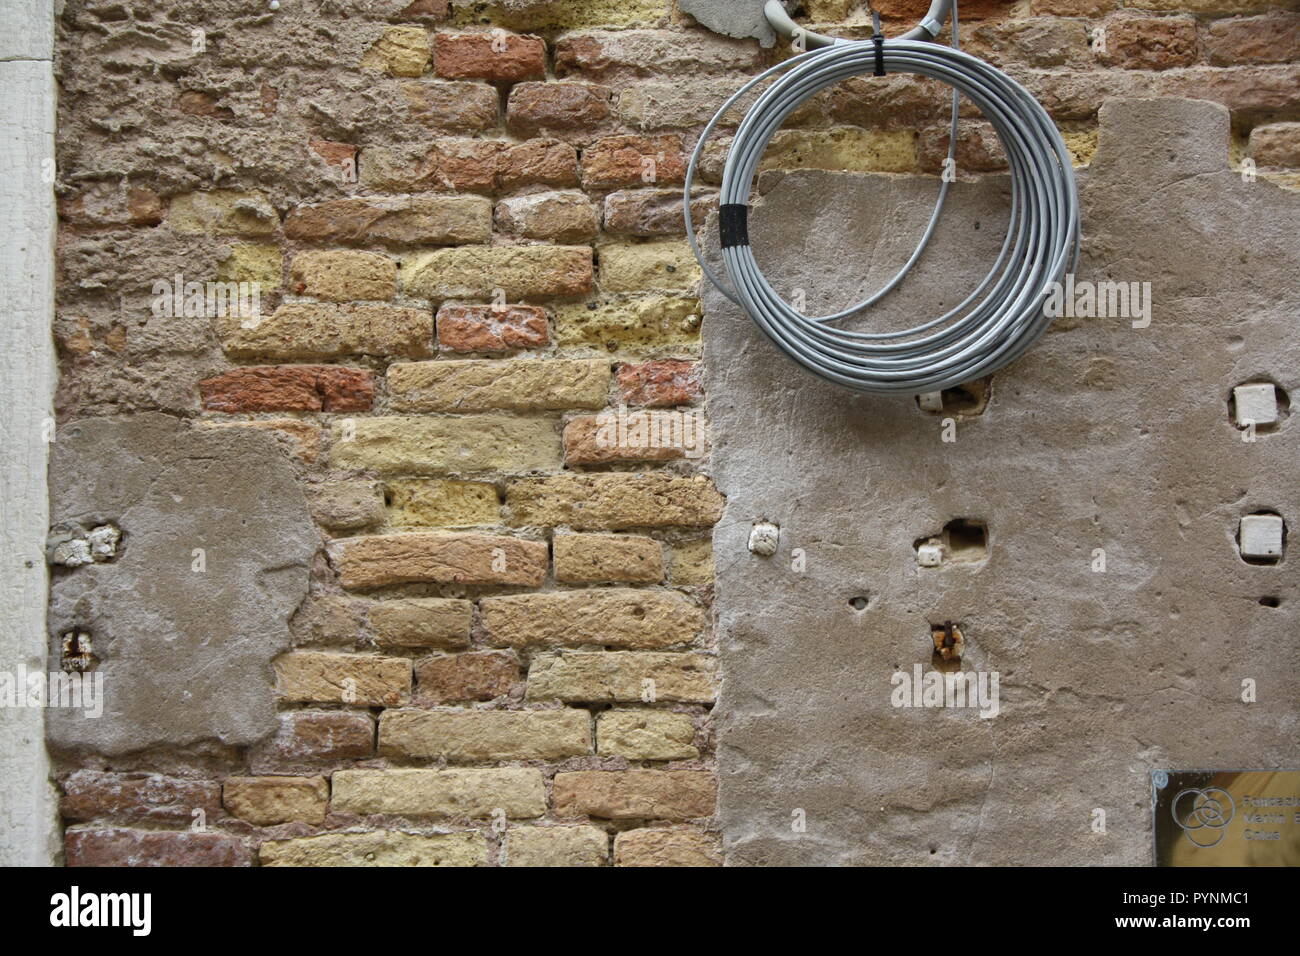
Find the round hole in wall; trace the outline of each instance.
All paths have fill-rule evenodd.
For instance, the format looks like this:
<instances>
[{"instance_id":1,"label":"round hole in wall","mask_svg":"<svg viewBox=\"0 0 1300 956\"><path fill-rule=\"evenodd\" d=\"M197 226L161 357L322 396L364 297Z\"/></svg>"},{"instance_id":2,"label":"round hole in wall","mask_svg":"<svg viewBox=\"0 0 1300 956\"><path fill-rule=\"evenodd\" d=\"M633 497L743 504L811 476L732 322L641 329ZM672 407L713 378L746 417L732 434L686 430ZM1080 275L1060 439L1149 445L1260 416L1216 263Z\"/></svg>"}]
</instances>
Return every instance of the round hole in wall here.
<instances>
[{"instance_id":1,"label":"round hole in wall","mask_svg":"<svg viewBox=\"0 0 1300 956\"><path fill-rule=\"evenodd\" d=\"M1276 596L1263 596L1258 599L1259 605L1270 608L1278 608L1281 604L1281 599Z\"/></svg>"},{"instance_id":2,"label":"round hole in wall","mask_svg":"<svg viewBox=\"0 0 1300 956\"><path fill-rule=\"evenodd\" d=\"M870 603L870 598L866 595L859 595L851 598L848 603L854 610L861 611L867 609Z\"/></svg>"}]
</instances>

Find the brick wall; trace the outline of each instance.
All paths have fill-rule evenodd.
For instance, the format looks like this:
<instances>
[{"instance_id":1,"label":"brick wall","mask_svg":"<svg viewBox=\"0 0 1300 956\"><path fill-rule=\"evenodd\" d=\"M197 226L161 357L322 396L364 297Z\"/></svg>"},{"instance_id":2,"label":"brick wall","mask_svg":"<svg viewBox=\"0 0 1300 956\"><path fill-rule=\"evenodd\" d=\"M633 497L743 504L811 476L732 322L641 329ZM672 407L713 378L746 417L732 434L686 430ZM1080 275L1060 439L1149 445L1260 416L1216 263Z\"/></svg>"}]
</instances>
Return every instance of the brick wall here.
<instances>
[{"instance_id":1,"label":"brick wall","mask_svg":"<svg viewBox=\"0 0 1300 956\"><path fill-rule=\"evenodd\" d=\"M322 535L310 596L292 620L295 648L275 661L280 730L252 749L213 745L129 755L57 754L69 864L670 864L719 862L711 710L716 695L710 530L722 511L703 456L636 436L695 420L702 407L698 270L683 237L680 183L699 129L742 79L788 53L703 32L667 0L451 3L435 0L324 3L66 4L60 23L59 412L61 419L162 409L204 427L268 429L295 465ZM1300 19L1295 5L1232 0L981 0L964 5L965 47L1014 73L1050 108L1081 166L1092 153L1099 102L1110 95L1192 95L1219 100L1233 111L1238 160L1293 184L1300 166ZM855 79L810 101L774 140L764 168L811 167L897 173L937 171L946 148L945 93L927 81L899 76ZM189 303L188 282L257 283L260 315L218 314ZM957 159L961 176L1001 169L1000 151L985 125L966 121ZM805 22L843 22L846 36L867 33L863 12L844 0L808 0ZM709 149L696 214L713 205L726 137ZM889 34L911 25L927 3L881 0Z\"/></svg>"}]
</instances>

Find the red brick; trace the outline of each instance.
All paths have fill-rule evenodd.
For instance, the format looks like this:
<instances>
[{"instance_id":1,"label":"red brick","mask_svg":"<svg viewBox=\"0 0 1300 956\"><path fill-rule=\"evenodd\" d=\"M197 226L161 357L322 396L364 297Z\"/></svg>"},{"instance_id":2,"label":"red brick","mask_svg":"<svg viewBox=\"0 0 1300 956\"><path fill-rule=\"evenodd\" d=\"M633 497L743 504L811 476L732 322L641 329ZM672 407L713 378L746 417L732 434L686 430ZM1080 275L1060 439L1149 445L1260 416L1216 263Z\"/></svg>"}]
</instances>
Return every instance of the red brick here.
<instances>
[{"instance_id":1,"label":"red brick","mask_svg":"<svg viewBox=\"0 0 1300 956\"><path fill-rule=\"evenodd\" d=\"M331 558L344 588L371 588L394 584L420 582L469 585L516 585L535 587L542 585L547 570L549 550L545 543L507 536L470 533L436 533L414 532L337 539L331 546Z\"/></svg>"},{"instance_id":2,"label":"red brick","mask_svg":"<svg viewBox=\"0 0 1300 956\"><path fill-rule=\"evenodd\" d=\"M507 126L511 132L521 136L552 135L566 140L589 141L608 125L612 116L610 101L611 91L608 87L578 82L525 82L512 87L507 106Z\"/></svg>"},{"instance_id":3,"label":"red brick","mask_svg":"<svg viewBox=\"0 0 1300 956\"><path fill-rule=\"evenodd\" d=\"M274 736L258 744L251 753L251 767L256 774L303 767L317 767L342 761L368 758L374 755L375 745L374 719L368 714L355 712L296 710L279 714L279 727Z\"/></svg>"},{"instance_id":4,"label":"red brick","mask_svg":"<svg viewBox=\"0 0 1300 956\"><path fill-rule=\"evenodd\" d=\"M574 145L551 139L534 139L505 149L498 155L497 182L499 189L507 192L533 185L560 186L573 186L579 183L577 153Z\"/></svg>"},{"instance_id":5,"label":"red brick","mask_svg":"<svg viewBox=\"0 0 1300 956\"><path fill-rule=\"evenodd\" d=\"M511 651L487 651L447 655L418 661L415 666L415 703L428 705L467 701L487 701L510 693L513 687L524 680L520 662Z\"/></svg>"},{"instance_id":6,"label":"red brick","mask_svg":"<svg viewBox=\"0 0 1300 956\"><path fill-rule=\"evenodd\" d=\"M434 39L434 60L437 75L452 79L482 79L494 82L512 83L530 79L545 78L545 42L538 37L509 34L501 30L489 33L437 34Z\"/></svg>"},{"instance_id":7,"label":"red brick","mask_svg":"<svg viewBox=\"0 0 1300 956\"><path fill-rule=\"evenodd\" d=\"M69 775L62 783L61 814L68 821L112 820L123 822L171 822L187 824L193 822L193 810L200 809L212 820L220 813L220 784L214 781L192 781L156 774L130 774L80 770Z\"/></svg>"},{"instance_id":8,"label":"red brick","mask_svg":"<svg viewBox=\"0 0 1300 956\"><path fill-rule=\"evenodd\" d=\"M372 407L374 392L372 376L368 370L333 366L306 366L285 365L237 368L199 383L204 410L234 413L273 411L324 411L328 412L367 411Z\"/></svg>"},{"instance_id":9,"label":"red brick","mask_svg":"<svg viewBox=\"0 0 1300 956\"><path fill-rule=\"evenodd\" d=\"M164 204L157 194L146 188L107 183L96 184L77 194L58 200L59 216L66 222L81 228L102 228L155 225L164 219Z\"/></svg>"},{"instance_id":10,"label":"red brick","mask_svg":"<svg viewBox=\"0 0 1300 956\"><path fill-rule=\"evenodd\" d=\"M1098 51L1098 59L1105 64L1129 69L1158 70L1190 65L1197 60L1197 32L1195 19L1187 16L1146 16L1123 14L1108 18L1104 23L1104 52Z\"/></svg>"},{"instance_id":11,"label":"red brick","mask_svg":"<svg viewBox=\"0 0 1300 956\"><path fill-rule=\"evenodd\" d=\"M460 352L493 352L546 346L549 341L549 330L545 312L541 307L528 305L495 306L446 304L442 306L437 314L437 332L439 344L445 349Z\"/></svg>"},{"instance_id":12,"label":"red brick","mask_svg":"<svg viewBox=\"0 0 1300 956\"><path fill-rule=\"evenodd\" d=\"M1211 63L1221 66L1255 63L1285 63L1300 60L1300 13L1277 11L1261 16L1215 20L1209 24L1204 34L1204 44Z\"/></svg>"},{"instance_id":13,"label":"red brick","mask_svg":"<svg viewBox=\"0 0 1300 956\"><path fill-rule=\"evenodd\" d=\"M323 160L325 165L356 170L357 147L351 144L331 141L316 140L308 143L309 150Z\"/></svg>"},{"instance_id":14,"label":"red brick","mask_svg":"<svg viewBox=\"0 0 1300 956\"><path fill-rule=\"evenodd\" d=\"M240 867L251 866L251 853L238 837L212 832L176 831L147 831L113 828L109 829L75 829L67 831L65 839L66 865L72 867Z\"/></svg>"},{"instance_id":15,"label":"red brick","mask_svg":"<svg viewBox=\"0 0 1300 956\"><path fill-rule=\"evenodd\" d=\"M177 99L176 104L179 111L188 115L202 116L225 120L234 119L234 114L229 108L219 107L220 97L209 92L194 90L188 90L181 93Z\"/></svg>"},{"instance_id":16,"label":"red brick","mask_svg":"<svg viewBox=\"0 0 1300 956\"><path fill-rule=\"evenodd\" d=\"M695 362L673 359L648 361L638 364L624 364L618 367L616 381L619 401L630 406L667 407L694 403L703 395L698 366Z\"/></svg>"},{"instance_id":17,"label":"red brick","mask_svg":"<svg viewBox=\"0 0 1300 956\"><path fill-rule=\"evenodd\" d=\"M621 135L602 138L584 149L582 155L582 180L586 189L608 189L652 185L668 186L683 183L686 165L680 134L665 134L655 136Z\"/></svg>"}]
</instances>

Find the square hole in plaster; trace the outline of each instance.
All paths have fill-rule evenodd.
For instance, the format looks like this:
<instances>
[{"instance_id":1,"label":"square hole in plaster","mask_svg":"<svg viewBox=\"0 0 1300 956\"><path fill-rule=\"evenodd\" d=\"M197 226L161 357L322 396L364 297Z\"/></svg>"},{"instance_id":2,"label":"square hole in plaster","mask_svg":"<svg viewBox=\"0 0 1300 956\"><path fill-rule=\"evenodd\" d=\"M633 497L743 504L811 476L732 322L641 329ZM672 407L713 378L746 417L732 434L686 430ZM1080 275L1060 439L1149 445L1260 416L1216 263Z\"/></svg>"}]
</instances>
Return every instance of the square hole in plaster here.
<instances>
[{"instance_id":1,"label":"square hole in plaster","mask_svg":"<svg viewBox=\"0 0 1300 956\"><path fill-rule=\"evenodd\" d=\"M918 406L928 413L947 416L958 415L970 417L982 414L986 408L991 394L992 376L986 377L936 392L927 393L916 396Z\"/></svg>"}]
</instances>

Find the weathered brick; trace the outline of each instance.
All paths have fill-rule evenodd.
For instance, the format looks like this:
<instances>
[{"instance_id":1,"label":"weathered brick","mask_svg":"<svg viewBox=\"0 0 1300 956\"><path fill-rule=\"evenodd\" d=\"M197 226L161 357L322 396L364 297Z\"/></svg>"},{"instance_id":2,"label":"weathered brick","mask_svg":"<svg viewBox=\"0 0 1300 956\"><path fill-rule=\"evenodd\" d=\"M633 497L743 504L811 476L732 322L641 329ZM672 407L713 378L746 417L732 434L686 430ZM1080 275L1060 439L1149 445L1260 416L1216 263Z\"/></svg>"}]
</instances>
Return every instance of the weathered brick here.
<instances>
[{"instance_id":1,"label":"weathered brick","mask_svg":"<svg viewBox=\"0 0 1300 956\"><path fill-rule=\"evenodd\" d=\"M450 411L469 412L505 409L519 411L602 407L607 402L611 372L608 360L548 359L510 361L462 360L395 364L389 367L388 378L392 407L399 411Z\"/></svg>"},{"instance_id":2,"label":"weathered brick","mask_svg":"<svg viewBox=\"0 0 1300 956\"><path fill-rule=\"evenodd\" d=\"M291 238L320 242L352 243L373 241L400 244L449 245L486 242L490 236L492 211L490 199L477 196L418 196L390 198L350 198L294 207L285 219L285 234Z\"/></svg>"},{"instance_id":3,"label":"weathered brick","mask_svg":"<svg viewBox=\"0 0 1300 956\"><path fill-rule=\"evenodd\" d=\"M437 22L446 18L450 11L450 0L391 0L399 10L391 15L389 19L400 20L415 20ZM366 7L372 7L373 3L367 2Z\"/></svg>"},{"instance_id":4,"label":"weathered brick","mask_svg":"<svg viewBox=\"0 0 1300 956\"><path fill-rule=\"evenodd\" d=\"M963 33L961 40L962 48L1002 69L1012 69L1023 66L1048 67L1089 65L1092 60L1090 42L1089 25L1078 21L1040 16L995 21L979 25L972 31Z\"/></svg>"},{"instance_id":5,"label":"weathered brick","mask_svg":"<svg viewBox=\"0 0 1300 956\"><path fill-rule=\"evenodd\" d=\"M482 79L494 82L512 83L530 79L545 78L545 42L539 37L502 33L437 33L434 39L434 57L436 73L440 76L453 79Z\"/></svg>"},{"instance_id":6,"label":"weathered brick","mask_svg":"<svg viewBox=\"0 0 1300 956\"><path fill-rule=\"evenodd\" d=\"M609 126L612 116L610 89L600 85L578 82L522 82L512 88L507 102L506 123L511 133L522 137L547 136L581 144L591 141Z\"/></svg>"},{"instance_id":7,"label":"weathered brick","mask_svg":"<svg viewBox=\"0 0 1300 956\"><path fill-rule=\"evenodd\" d=\"M603 220L605 231L610 234L643 237L685 235L684 201L680 190L663 189L616 191L605 198ZM717 204L717 196L700 195L693 197L691 210L694 224L702 224Z\"/></svg>"},{"instance_id":8,"label":"weathered brick","mask_svg":"<svg viewBox=\"0 0 1300 956\"><path fill-rule=\"evenodd\" d=\"M368 602L353 596L329 593L315 593L301 606L290 620L290 628L294 646L323 646L354 645L362 642Z\"/></svg>"},{"instance_id":9,"label":"weathered brick","mask_svg":"<svg viewBox=\"0 0 1300 956\"><path fill-rule=\"evenodd\" d=\"M261 773L308 767L317 767L342 761L368 758L374 755L375 737L374 719L366 712L294 710L278 714L279 725L275 734L254 747L250 755L250 767L255 772Z\"/></svg>"},{"instance_id":10,"label":"weathered brick","mask_svg":"<svg viewBox=\"0 0 1300 956\"><path fill-rule=\"evenodd\" d=\"M706 538L677 545L673 550L670 574L670 580L675 586L701 586L711 584L715 577L715 571L711 539Z\"/></svg>"},{"instance_id":11,"label":"weathered brick","mask_svg":"<svg viewBox=\"0 0 1300 956\"><path fill-rule=\"evenodd\" d=\"M660 291L693 291L700 281L702 274L690 246L684 241L658 241L636 244L610 243L599 248L600 287L605 292Z\"/></svg>"},{"instance_id":12,"label":"weathered brick","mask_svg":"<svg viewBox=\"0 0 1300 956\"><path fill-rule=\"evenodd\" d=\"M486 701L509 694L524 678L519 662L513 653L506 651L484 651L438 656L417 661L415 665L416 686L415 702L423 706L457 702Z\"/></svg>"},{"instance_id":13,"label":"weathered brick","mask_svg":"<svg viewBox=\"0 0 1300 956\"><path fill-rule=\"evenodd\" d=\"M463 139L439 139L431 144L391 147L368 147L362 151L360 177L362 185L374 189L396 192L421 191L452 192L462 190L474 192L491 192L495 186L499 156L505 145L498 141Z\"/></svg>"},{"instance_id":14,"label":"weathered brick","mask_svg":"<svg viewBox=\"0 0 1300 956\"><path fill-rule=\"evenodd\" d=\"M132 186L119 182L92 183L73 195L60 198L58 202L59 215L63 222L78 228L109 228L158 225L164 218L165 207L159 196L147 187Z\"/></svg>"},{"instance_id":15,"label":"weathered brick","mask_svg":"<svg viewBox=\"0 0 1300 956\"><path fill-rule=\"evenodd\" d=\"M386 514L383 493L375 482L359 480L330 482L312 487L309 492L309 500L313 517L322 527L335 532L360 530L373 527L383 522Z\"/></svg>"},{"instance_id":16,"label":"weathered brick","mask_svg":"<svg viewBox=\"0 0 1300 956\"><path fill-rule=\"evenodd\" d=\"M560 439L554 421L490 415L466 416L451 418L419 418L379 417L334 424L333 461L337 467L371 469L381 473L401 475L458 474L491 471L518 473L553 470L561 464Z\"/></svg>"},{"instance_id":17,"label":"weathered brick","mask_svg":"<svg viewBox=\"0 0 1300 956\"><path fill-rule=\"evenodd\" d=\"M464 710L388 710L380 717L379 744L381 755L409 758L433 758L458 763L476 763L509 760L556 760L592 753L590 716L585 710L569 709L530 711Z\"/></svg>"},{"instance_id":18,"label":"weathered brick","mask_svg":"<svg viewBox=\"0 0 1300 956\"><path fill-rule=\"evenodd\" d=\"M699 341L700 307L697 298L681 296L647 295L632 298L606 297L583 303L557 305L555 311L557 343L566 346L589 346L603 348L611 352L634 351L673 346L697 346Z\"/></svg>"},{"instance_id":19,"label":"weathered brick","mask_svg":"<svg viewBox=\"0 0 1300 956\"><path fill-rule=\"evenodd\" d=\"M265 195L258 191L214 190L215 191L185 193L172 197L167 216L167 224L173 230L181 234L223 236L266 235L276 232L279 227L279 216Z\"/></svg>"},{"instance_id":20,"label":"weathered brick","mask_svg":"<svg viewBox=\"0 0 1300 956\"><path fill-rule=\"evenodd\" d=\"M735 74L721 77L691 76L648 80L623 88L617 96L617 113L625 125L643 130L677 129L702 126L711 119L719 107L750 78ZM731 115L737 121L755 98L753 92L739 101Z\"/></svg>"},{"instance_id":21,"label":"weathered brick","mask_svg":"<svg viewBox=\"0 0 1300 956\"><path fill-rule=\"evenodd\" d=\"M258 283L262 295L279 289L283 278L283 256L279 246L269 243L235 243L230 246L230 254L219 263L217 274L218 282L245 282Z\"/></svg>"},{"instance_id":22,"label":"weathered brick","mask_svg":"<svg viewBox=\"0 0 1300 956\"><path fill-rule=\"evenodd\" d=\"M1103 63L1128 69L1158 70L1190 65L1197 60L1197 31L1196 20L1189 16L1143 16L1124 13L1109 17L1104 23L1104 49L1098 51L1098 58Z\"/></svg>"},{"instance_id":23,"label":"weathered brick","mask_svg":"<svg viewBox=\"0 0 1300 956\"><path fill-rule=\"evenodd\" d=\"M649 185L668 186L683 183L687 164L680 134L665 134L656 136L634 135L617 135L599 139L582 151L582 184L587 190L624 188Z\"/></svg>"},{"instance_id":24,"label":"weathered brick","mask_svg":"<svg viewBox=\"0 0 1300 956\"><path fill-rule=\"evenodd\" d=\"M1230 15L1257 12L1274 5L1270 0L1124 0L1127 7L1163 12L1183 12L1195 14L1209 14Z\"/></svg>"},{"instance_id":25,"label":"weathered brick","mask_svg":"<svg viewBox=\"0 0 1300 956\"><path fill-rule=\"evenodd\" d=\"M468 647L472 622L473 602L457 599L425 598L382 600L371 607L369 618L377 645L388 646L453 649Z\"/></svg>"},{"instance_id":26,"label":"weathered brick","mask_svg":"<svg viewBox=\"0 0 1300 956\"><path fill-rule=\"evenodd\" d=\"M498 646L539 647L597 645L625 649L655 649L693 642L706 625L703 612L678 592L612 588L487 597L480 602L483 627L489 641Z\"/></svg>"},{"instance_id":27,"label":"weathered brick","mask_svg":"<svg viewBox=\"0 0 1300 956\"><path fill-rule=\"evenodd\" d=\"M1252 63L1286 63L1300 60L1300 12L1278 11L1261 16L1215 20L1206 26L1201 36L1210 62L1218 67Z\"/></svg>"},{"instance_id":28,"label":"weathered brick","mask_svg":"<svg viewBox=\"0 0 1300 956\"><path fill-rule=\"evenodd\" d=\"M713 702L716 692L714 678L716 660L710 656L693 653L613 652L568 652L533 655L529 669L526 698L531 701L555 700L588 703L651 701L693 703Z\"/></svg>"},{"instance_id":29,"label":"weathered brick","mask_svg":"<svg viewBox=\"0 0 1300 956\"><path fill-rule=\"evenodd\" d=\"M597 718L597 752L602 755L624 757L630 760L672 760L695 759L700 755L694 744L695 734L694 723L690 715L647 710L614 710L601 713Z\"/></svg>"},{"instance_id":30,"label":"weathered brick","mask_svg":"<svg viewBox=\"0 0 1300 956\"><path fill-rule=\"evenodd\" d=\"M401 534L362 536L336 540L330 544L330 554L343 586L348 589L371 588L413 582L471 585L517 585L535 587L542 583L547 572L548 550L545 543L506 536L469 533L412 532Z\"/></svg>"},{"instance_id":31,"label":"weathered brick","mask_svg":"<svg viewBox=\"0 0 1300 956\"><path fill-rule=\"evenodd\" d=\"M626 770L622 771L581 771L557 774L554 783L554 801L557 814L564 816L586 815L606 819L649 819L682 820L712 816L716 802L716 786L712 773L701 771Z\"/></svg>"},{"instance_id":32,"label":"weathered brick","mask_svg":"<svg viewBox=\"0 0 1300 956\"><path fill-rule=\"evenodd\" d=\"M436 327L439 344L446 350L465 352L496 352L541 347L549 344L549 328L545 310L538 306L520 305L501 306L444 304L437 313Z\"/></svg>"},{"instance_id":33,"label":"weathered brick","mask_svg":"<svg viewBox=\"0 0 1300 956\"><path fill-rule=\"evenodd\" d=\"M386 255L356 251L314 251L300 254L294 258L291 270L294 294L334 301L373 300L390 300L396 293L397 263Z\"/></svg>"},{"instance_id":34,"label":"weathered brick","mask_svg":"<svg viewBox=\"0 0 1300 956\"><path fill-rule=\"evenodd\" d=\"M310 153L318 157L325 165L339 168L354 174L356 167L357 148L354 144L320 140L308 141L308 148Z\"/></svg>"},{"instance_id":35,"label":"weathered brick","mask_svg":"<svg viewBox=\"0 0 1300 956\"><path fill-rule=\"evenodd\" d=\"M619 462L654 462L700 457L708 451L708 424L699 410L671 411L621 409L596 415L579 416L567 421L563 433L564 454L566 465L598 465Z\"/></svg>"},{"instance_id":36,"label":"weathered brick","mask_svg":"<svg viewBox=\"0 0 1300 956\"><path fill-rule=\"evenodd\" d=\"M595 237L599 229L599 217L595 205L580 192L550 192L530 194L504 199L496 205L495 221L499 231L525 238L568 243L588 241Z\"/></svg>"},{"instance_id":37,"label":"weathered brick","mask_svg":"<svg viewBox=\"0 0 1300 956\"><path fill-rule=\"evenodd\" d=\"M386 483L389 501L388 521L393 527L470 527L478 525L495 525L500 523L500 501L495 486L489 483L448 479L412 479L408 480L392 480Z\"/></svg>"},{"instance_id":38,"label":"weathered brick","mask_svg":"<svg viewBox=\"0 0 1300 956\"><path fill-rule=\"evenodd\" d=\"M577 151L573 145L556 140L543 138L530 140L504 149L499 154L497 168L497 184L500 189L507 192L533 185L557 187L575 186L579 183Z\"/></svg>"},{"instance_id":39,"label":"weathered brick","mask_svg":"<svg viewBox=\"0 0 1300 956\"><path fill-rule=\"evenodd\" d=\"M672 827L668 828L639 828L622 832L616 835L614 849L614 861L617 866L691 867L722 866L722 857L715 837L695 828Z\"/></svg>"},{"instance_id":40,"label":"weathered brick","mask_svg":"<svg viewBox=\"0 0 1300 956\"><path fill-rule=\"evenodd\" d=\"M267 826L298 821L318 825L325 821L329 794L328 785L323 777L275 776L256 777L231 777L224 780L223 797L225 808L233 815L258 826Z\"/></svg>"},{"instance_id":41,"label":"weathered brick","mask_svg":"<svg viewBox=\"0 0 1300 956\"><path fill-rule=\"evenodd\" d=\"M657 583L663 580L662 544L652 538L635 535L577 534L555 534L553 548L556 580L562 583L586 584L619 582L624 583Z\"/></svg>"},{"instance_id":42,"label":"weathered brick","mask_svg":"<svg viewBox=\"0 0 1300 956\"><path fill-rule=\"evenodd\" d=\"M773 137L760 163L760 170L777 169L817 169L858 172L912 172L918 169L915 135L911 130L882 130L853 127L835 127L830 129L808 130L780 130Z\"/></svg>"},{"instance_id":43,"label":"weathered brick","mask_svg":"<svg viewBox=\"0 0 1300 956\"><path fill-rule=\"evenodd\" d=\"M413 128L441 134L458 134L496 131L500 124L500 100L496 89L488 83L472 81L449 81L420 79L399 81L397 91L406 109L406 118ZM489 158L504 146L496 142L482 142L483 155ZM489 165L486 170L463 170L467 174L479 174L491 170ZM362 181L366 182L364 168L367 156L363 153ZM454 188L446 185L437 188Z\"/></svg>"},{"instance_id":44,"label":"weathered brick","mask_svg":"<svg viewBox=\"0 0 1300 956\"><path fill-rule=\"evenodd\" d=\"M1030 11L1034 16L1049 15L1065 17L1098 18L1116 7L1119 0L1031 0Z\"/></svg>"},{"instance_id":45,"label":"weathered brick","mask_svg":"<svg viewBox=\"0 0 1300 956\"><path fill-rule=\"evenodd\" d=\"M537 298L577 296L590 291L593 278L592 249L586 246L533 245L488 247L464 246L415 255L403 261L401 269L403 287L407 294L441 300L448 298L491 298L501 289L508 298Z\"/></svg>"},{"instance_id":46,"label":"weathered brick","mask_svg":"<svg viewBox=\"0 0 1300 956\"><path fill-rule=\"evenodd\" d=\"M981 121L967 121L959 128L957 146L954 157L957 173L1000 170L1008 167L1004 150L992 125ZM923 129L917 141L920 167L926 172L938 173L943 170L949 147L950 125L940 125Z\"/></svg>"},{"instance_id":47,"label":"weathered brick","mask_svg":"<svg viewBox=\"0 0 1300 956\"><path fill-rule=\"evenodd\" d=\"M322 703L343 703L358 707L395 706L409 701L412 677L411 661L400 658L295 650L281 656L273 662L276 677L277 693L285 700L293 702Z\"/></svg>"},{"instance_id":48,"label":"weathered brick","mask_svg":"<svg viewBox=\"0 0 1300 956\"><path fill-rule=\"evenodd\" d=\"M190 780L156 774L138 774L110 773L91 770L78 770L67 776L61 783L60 813L66 821L168 822L190 824L195 810L201 810L211 820L220 812L220 786L216 781Z\"/></svg>"},{"instance_id":49,"label":"weathered brick","mask_svg":"<svg viewBox=\"0 0 1300 956\"><path fill-rule=\"evenodd\" d=\"M68 867L144 867L167 866L200 867L251 867L251 853L239 837L212 832L180 831L146 831L117 828L97 829L69 829L65 835L65 862Z\"/></svg>"},{"instance_id":50,"label":"weathered brick","mask_svg":"<svg viewBox=\"0 0 1300 956\"><path fill-rule=\"evenodd\" d=\"M518 479L507 483L506 499L510 524L550 527L566 525L577 530L624 530L641 527L709 527L721 516L723 500L710 480L702 476L688 477L663 474L618 474L559 475L545 478Z\"/></svg>"},{"instance_id":51,"label":"weathered brick","mask_svg":"<svg viewBox=\"0 0 1300 956\"><path fill-rule=\"evenodd\" d=\"M489 0L489 2L457 6L455 13L455 22L474 23L489 23L510 29L549 32L602 26L617 27L666 25L672 11L672 0L547 0L541 3L530 0Z\"/></svg>"},{"instance_id":52,"label":"weathered brick","mask_svg":"<svg viewBox=\"0 0 1300 956\"><path fill-rule=\"evenodd\" d=\"M588 826L557 826L553 827L514 827L507 831L504 850L504 862L506 866L527 867L607 866L609 853L609 838L604 831Z\"/></svg>"},{"instance_id":53,"label":"weathered brick","mask_svg":"<svg viewBox=\"0 0 1300 956\"><path fill-rule=\"evenodd\" d=\"M366 411L371 408L374 396L374 384L369 370L332 366L257 366L236 368L198 383L204 410L232 413L279 411L324 411L331 412Z\"/></svg>"},{"instance_id":54,"label":"weathered brick","mask_svg":"<svg viewBox=\"0 0 1300 956\"><path fill-rule=\"evenodd\" d=\"M1250 156L1259 166L1272 167L1300 167L1300 122L1286 122L1269 124L1255 127L1250 134L1248 151Z\"/></svg>"},{"instance_id":55,"label":"weathered brick","mask_svg":"<svg viewBox=\"0 0 1300 956\"><path fill-rule=\"evenodd\" d=\"M281 841L267 841L259 847L259 859L262 866L389 866L393 867L430 866L483 866L487 864L487 841L481 832L463 832L427 835L412 834L394 831L330 833Z\"/></svg>"},{"instance_id":56,"label":"weathered brick","mask_svg":"<svg viewBox=\"0 0 1300 956\"><path fill-rule=\"evenodd\" d=\"M827 117L835 123L871 128L882 127L887 128L908 127L922 121L939 121L948 117L951 107L951 90L937 81L911 74L897 74L884 77L867 76L850 78L827 90Z\"/></svg>"},{"instance_id":57,"label":"weathered brick","mask_svg":"<svg viewBox=\"0 0 1300 956\"><path fill-rule=\"evenodd\" d=\"M688 33L658 30L618 30L571 33L557 39L555 47L555 68L557 77L580 73L585 78L604 81L609 79L632 80L647 76L697 75L701 72L734 73L752 71L763 63L762 49L751 41L733 40L702 32Z\"/></svg>"},{"instance_id":58,"label":"weathered brick","mask_svg":"<svg viewBox=\"0 0 1300 956\"><path fill-rule=\"evenodd\" d=\"M429 65L432 50L428 33L420 26L397 26L388 28L362 58L359 65L363 69L372 69L386 72L394 76L417 77L423 74Z\"/></svg>"},{"instance_id":59,"label":"weathered brick","mask_svg":"<svg viewBox=\"0 0 1300 956\"><path fill-rule=\"evenodd\" d=\"M684 360L666 359L649 361L642 363L626 363L619 366L616 373L617 401L632 406L667 407L694 403L701 398L703 392L698 363Z\"/></svg>"},{"instance_id":60,"label":"weathered brick","mask_svg":"<svg viewBox=\"0 0 1300 956\"><path fill-rule=\"evenodd\" d=\"M225 428L248 429L271 434L275 439L284 453L309 464L315 462L318 456L321 434L321 430L311 423L295 419L267 419L267 420L222 422L212 421L201 421L198 426L206 428Z\"/></svg>"},{"instance_id":61,"label":"weathered brick","mask_svg":"<svg viewBox=\"0 0 1300 956\"><path fill-rule=\"evenodd\" d=\"M432 355L433 320L430 310L377 304L290 303L279 306L273 314L247 326L234 319L219 329L226 353L235 357L261 357L279 360L308 359L331 359L354 355L371 355L422 358Z\"/></svg>"},{"instance_id":62,"label":"weathered brick","mask_svg":"<svg viewBox=\"0 0 1300 956\"><path fill-rule=\"evenodd\" d=\"M546 812L545 786L540 770L519 768L442 770L402 769L337 771L332 778L333 812L414 816L483 818L490 816L498 809L513 819L538 817Z\"/></svg>"},{"instance_id":63,"label":"weathered brick","mask_svg":"<svg viewBox=\"0 0 1300 956\"><path fill-rule=\"evenodd\" d=\"M925 15L929 6L928 0L873 0L873 8L885 18L908 19L915 22ZM961 10L961 18L968 20L978 20L1008 14L1013 0L966 0L966 9Z\"/></svg>"}]
</instances>

